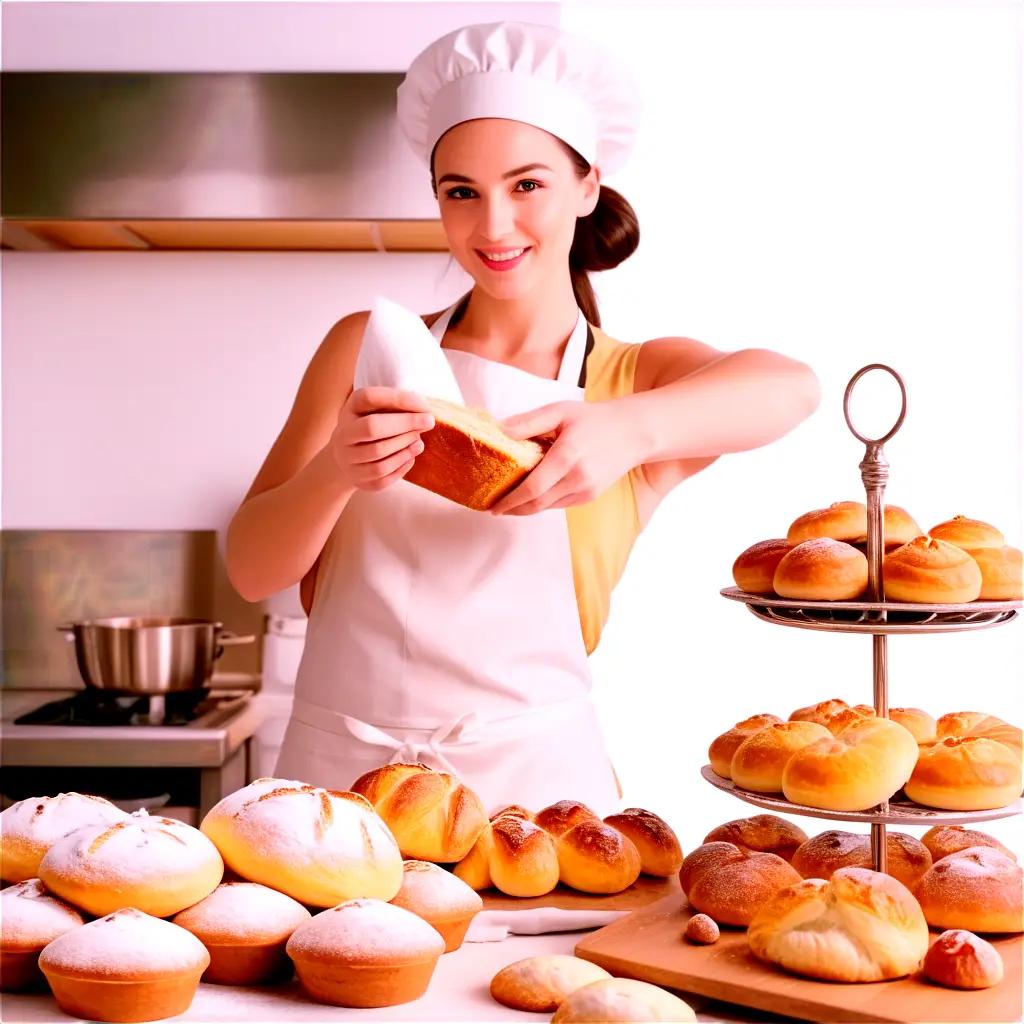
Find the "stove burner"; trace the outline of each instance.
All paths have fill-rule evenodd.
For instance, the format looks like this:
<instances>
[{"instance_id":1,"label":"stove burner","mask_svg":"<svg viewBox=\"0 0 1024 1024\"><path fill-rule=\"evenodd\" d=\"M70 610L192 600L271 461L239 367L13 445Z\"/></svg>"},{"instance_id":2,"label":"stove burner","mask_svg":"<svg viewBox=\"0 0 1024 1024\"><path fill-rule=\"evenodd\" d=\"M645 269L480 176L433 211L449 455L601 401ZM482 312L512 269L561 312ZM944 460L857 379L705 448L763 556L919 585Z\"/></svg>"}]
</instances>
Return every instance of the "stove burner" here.
<instances>
[{"instance_id":1,"label":"stove burner","mask_svg":"<svg viewBox=\"0 0 1024 1024\"><path fill-rule=\"evenodd\" d=\"M36 725L112 726L147 725L183 726L198 717L200 704L210 695L207 689L193 690L147 696L141 696L88 688L72 696L42 705L16 718L13 724Z\"/></svg>"}]
</instances>

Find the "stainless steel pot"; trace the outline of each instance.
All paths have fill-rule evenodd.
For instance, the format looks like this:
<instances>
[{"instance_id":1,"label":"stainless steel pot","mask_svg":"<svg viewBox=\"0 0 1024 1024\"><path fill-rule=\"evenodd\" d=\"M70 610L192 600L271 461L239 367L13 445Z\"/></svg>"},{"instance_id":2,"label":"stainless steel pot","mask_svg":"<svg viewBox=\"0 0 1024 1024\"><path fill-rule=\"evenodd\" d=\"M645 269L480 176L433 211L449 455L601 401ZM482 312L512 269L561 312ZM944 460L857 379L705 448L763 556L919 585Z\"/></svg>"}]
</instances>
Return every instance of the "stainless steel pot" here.
<instances>
[{"instance_id":1,"label":"stainless steel pot","mask_svg":"<svg viewBox=\"0 0 1024 1024\"><path fill-rule=\"evenodd\" d=\"M214 661L222 654L225 647L253 643L255 635L239 636L223 629L222 623L203 619L163 616L103 618L58 625L58 630L74 641L77 662L82 678L88 686L125 693L158 694L206 687L212 674Z\"/></svg>"}]
</instances>

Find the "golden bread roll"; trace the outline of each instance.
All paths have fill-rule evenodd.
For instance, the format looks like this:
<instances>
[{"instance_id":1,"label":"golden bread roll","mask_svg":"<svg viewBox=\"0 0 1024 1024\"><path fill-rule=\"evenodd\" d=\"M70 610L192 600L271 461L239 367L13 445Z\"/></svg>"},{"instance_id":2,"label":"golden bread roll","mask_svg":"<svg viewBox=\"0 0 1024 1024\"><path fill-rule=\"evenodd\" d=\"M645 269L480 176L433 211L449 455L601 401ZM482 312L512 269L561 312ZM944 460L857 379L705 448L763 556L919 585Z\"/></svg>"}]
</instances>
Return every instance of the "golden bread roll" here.
<instances>
[{"instance_id":1,"label":"golden bread roll","mask_svg":"<svg viewBox=\"0 0 1024 1024\"><path fill-rule=\"evenodd\" d=\"M604 820L605 824L615 828L632 841L641 856L641 873L657 877L670 877L678 873L683 859L682 849L675 833L665 821L652 812L639 808L627 808L623 812L607 816Z\"/></svg>"},{"instance_id":2,"label":"golden bread roll","mask_svg":"<svg viewBox=\"0 0 1024 1024\"><path fill-rule=\"evenodd\" d=\"M765 713L754 715L738 723L731 729L716 738L709 747L708 756L713 770L720 776L727 779L731 778L731 762L736 751L745 740L768 725L780 723L781 719L774 715Z\"/></svg>"},{"instance_id":3,"label":"golden bread roll","mask_svg":"<svg viewBox=\"0 0 1024 1024\"><path fill-rule=\"evenodd\" d=\"M859 811L868 809L891 797L909 779L917 760L919 748L912 735L904 727L885 719L874 717L859 719L834 736L819 740L795 752L783 770L782 789L788 801L808 806L839 811Z\"/></svg>"},{"instance_id":4,"label":"golden bread roll","mask_svg":"<svg viewBox=\"0 0 1024 1024\"><path fill-rule=\"evenodd\" d=\"M128 818L128 814L103 798L69 791L53 797L46 796L23 799L0 812L0 877L9 882L18 882L37 877L39 865L44 855L54 842L87 825L109 825Z\"/></svg>"},{"instance_id":5,"label":"golden bread roll","mask_svg":"<svg viewBox=\"0 0 1024 1024\"><path fill-rule=\"evenodd\" d=\"M997 717L980 712L955 712L941 716L936 723L936 738L940 740L950 737L962 738L973 737L989 739L1020 750L1024 744L1024 736L1021 729L1012 725Z\"/></svg>"},{"instance_id":6,"label":"golden bread roll","mask_svg":"<svg viewBox=\"0 0 1024 1024\"><path fill-rule=\"evenodd\" d=\"M790 721L770 725L751 736L740 745L733 758L730 768L732 780L738 787L755 792L772 793L782 792L783 770L794 753L811 744L830 737L829 731L823 726L816 723L803 721Z\"/></svg>"},{"instance_id":7,"label":"golden bread roll","mask_svg":"<svg viewBox=\"0 0 1024 1024\"><path fill-rule=\"evenodd\" d=\"M364 774L352 786L352 790L366 798L391 830L405 858L452 864L466 857L488 820L479 797L451 774L434 770L422 764L388 764Z\"/></svg>"},{"instance_id":8,"label":"golden bread roll","mask_svg":"<svg viewBox=\"0 0 1024 1024\"><path fill-rule=\"evenodd\" d=\"M530 897L544 895L554 889L559 880L559 865L554 838L537 824L511 814L506 814L494 819L481 833L469 854L454 867L454 874L477 892L493 887L509 896Z\"/></svg>"},{"instance_id":9,"label":"golden bread roll","mask_svg":"<svg viewBox=\"0 0 1024 1024\"><path fill-rule=\"evenodd\" d=\"M794 546L811 539L826 538L842 541L860 541L866 536L867 522L867 510L864 502L850 501L840 501L832 504L826 508L810 511L798 517L790 526L787 532L787 541Z\"/></svg>"},{"instance_id":10,"label":"golden bread roll","mask_svg":"<svg viewBox=\"0 0 1024 1024\"><path fill-rule=\"evenodd\" d=\"M928 713L918 708L890 708L888 714L889 719L909 730L919 744L933 742L936 738L937 721Z\"/></svg>"},{"instance_id":11,"label":"golden bread roll","mask_svg":"<svg viewBox=\"0 0 1024 1024\"><path fill-rule=\"evenodd\" d=\"M507 816L517 817L532 822L535 816L531 812L519 805L509 805L490 816L491 823L500 817Z\"/></svg>"},{"instance_id":12,"label":"golden bread roll","mask_svg":"<svg viewBox=\"0 0 1024 1024\"><path fill-rule=\"evenodd\" d=\"M590 983L567 996L551 1019L552 1024L594 1024L651 1021L693 1022L697 1019L689 1005L676 996L649 983L625 978L610 978Z\"/></svg>"},{"instance_id":13,"label":"golden bread roll","mask_svg":"<svg viewBox=\"0 0 1024 1024\"><path fill-rule=\"evenodd\" d=\"M799 873L786 861L770 853L755 853L726 842L713 842L701 846L686 857L680 872L680 884L691 906L719 923L743 927L748 925L759 908L780 889L800 879Z\"/></svg>"},{"instance_id":14,"label":"golden bread roll","mask_svg":"<svg viewBox=\"0 0 1024 1024\"><path fill-rule=\"evenodd\" d=\"M683 933L685 939L696 944L709 945L717 942L720 937L720 929L716 922L706 914L699 913L694 915L688 920Z\"/></svg>"},{"instance_id":15,"label":"golden bread roll","mask_svg":"<svg viewBox=\"0 0 1024 1024\"><path fill-rule=\"evenodd\" d=\"M811 721L823 725L827 719L837 712L850 707L843 699L833 698L797 709L789 717L789 721Z\"/></svg>"},{"instance_id":16,"label":"golden bread roll","mask_svg":"<svg viewBox=\"0 0 1024 1024\"><path fill-rule=\"evenodd\" d=\"M934 862L961 850L977 846L987 846L995 849L1013 860L1017 860L1017 856L994 837L986 833L959 825L940 825L930 828L921 838L921 843L928 848Z\"/></svg>"},{"instance_id":17,"label":"golden bread roll","mask_svg":"<svg viewBox=\"0 0 1024 1024\"><path fill-rule=\"evenodd\" d=\"M768 813L727 822L711 830L702 841L706 844L722 841L755 852L773 853L787 861L791 861L794 851L809 838L802 829L783 818Z\"/></svg>"},{"instance_id":18,"label":"golden bread roll","mask_svg":"<svg viewBox=\"0 0 1024 1024\"><path fill-rule=\"evenodd\" d=\"M909 799L926 806L948 810L983 810L1004 807L1021 796L1022 780L1022 767L1019 750L996 741L978 737L949 737L921 748L915 768L904 788Z\"/></svg>"},{"instance_id":19,"label":"golden bread roll","mask_svg":"<svg viewBox=\"0 0 1024 1024\"><path fill-rule=\"evenodd\" d=\"M737 587L746 592L757 594L769 594L773 592L773 580L778 563L790 549L791 545L784 539L771 539L758 542L743 551L733 563L732 574Z\"/></svg>"},{"instance_id":20,"label":"golden bread roll","mask_svg":"<svg viewBox=\"0 0 1024 1024\"><path fill-rule=\"evenodd\" d=\"M982 576L982 585L979 600L1005 601L1022 600L1022 577L1024 577L1024 561L1021 550L1010 546L1004 546L1000 548L988 548L976 549L969 552L978 565Z\"/></svg>"},{"instance_id":21,"label":"golden bread roll","mask_svg":"<svg viewBox=\"0 0 1024 1024\"><path fill-rule=\"evenodd\" d=\"M10 886L0 891L0 991L12 991L40 986L45 983L38 966L38 955L48 944L61 935L84 924L84 918L76 909L46 891L40 880L33 878Z\"/></svg>"},{"instance_id":22,"label":"golden bread roll","mask_svg":"<svg viewBox=\"0 0 1024 1024\"><path fill-rule=\"evenodd\" d=\"M528 473L541 461L547 446L532 440L517 440L504 432L498 420L484 410L466 407L436 398L427 398L426 402L435 419L435 426L421 435L424 447L404 479L469 508L482 511L488 509L523 480Z\"/></svg>"},{"instance_id":23,"label":"golden bread roll","mask_svg":"<svg viewBox=\"0 0 1024 1024\"><path fill-rule=\"evenodd\" d=\"M534 817L534 822L551 835L556 838L583 821L601 821L600 817L585 805L577 801L569 800L563 800L542 809Z\"/></svg>"},{"instance_id":24,"label":"golden bread roll","mask_svg":"<svg viewBox=\"0 0 1024 1024\"><path fill-rule=\"evenodd\" d=\"M1005 542L1003 535L998 529L987 523L960 515L956 515L951 519L938 524L928 531L929 536L955 545L965 550L1003 547Z\"/></svg>"},{"instance_id":25,"label":"golden bread roll","mask_svg":"<svg viewBox=\"0 0 1024 1024\"><path fill-rule=\"evenodd\" d=\"M942 540L921 536L885 555L883 562L884 591L887 600L912 603L958 604L971 602L977 599L981 591L982 575L977 563L966 551Z\"/></svg>"},{"instance_id":26,"label":"golden bread roll","mask_svg":"<svg viewBox=\"0 0 1024 1024\"><path fill-rule=\"evenodd\" d=\"M152 1021L180 1014L189 1008L210 958L205 946L185 928L127 907L72 930L55 939L40 954L39 965L60 1008L69 1016L80 1019L116 1022Z\"/></svg>"},{"instance_id":27,"label":"golden bread roll","mask_svg":"<svg viewBox=\"0 0 1024 1024\"><path fill-rule=\"evenodd\" d=\"M553 1012L573 992L592 982L611 978L610 974L599 966L574 956L553 954L530 957L510 964L498 972L490 982L490 994L498 1003L519 1010L537 1012Z\"/></svg>"},{"instance_id":28,"label":"golden bread roll","mask_svg":"<svg viewBox=\"0 0 1024 1024\"><path fill-rule=\"evenodd\" d=\"M974 990L992 987L1000 983L1004 975L1004 966L1001 956L992 944L969 931L961 929L946 930L938 937L929 949L924 959L923 970L925 977L945 987Z\"/></svg>"},{"instance_id":29,"label":"golden bread roll","mask_svg":"<svg viewBox=\"0 0 1024 1024\"><path fill-rule=\"evenodd\" d=\"M152 817L141 811L111 825L84 826L50 846L39 866L39 878L51 892L97 917L129 907L156 917L168 917L207 897L223 878L224 865L216 846L198 830L175 819Z\"/></svg>"},{"instance_id":30,"label":"golden bread roll","mask_svg":"<svg viewBox=\"0 0 1024 1024\"><path fill-rule=\"evenodd\" d=\"M352 792L326 790L292 780L261 778L222 799L205 816L200 828L218 847L227 865L240 877L272 887L307 905L327 908L347 899L367 895L390 900L400 889L403 875L402 858L393 836L365 798Z\"/></svg>"},{"instance_id":31,"label":"golden bread roll","mask_svg":"<svg viewBox=\"0 0 1024 1024\"><path fill-rule=\"evenodd\" d=\"M586 893L607 894L620 892L632 885L640 875L641 857L633 842L616 829L597 819L581 821L555 839L559 868L559 880L570 887Z\"/></svg>"},{"instance_id":32,"label":"golden bread roll","mask_svg":"<svg viewBox=\"0 0 1024 1024\"><path fill-rule=\"evenodd\" d=\"M848 726L859 719L876 717L876 712L874 708L868 705L858 705L843 709L827 716L822 723L831 734L837 735Z\"/></svg>"},{"instance_id":33,"label":"golden bread roll","mask_svg":"<svg viewBox=\"0 0 1024 1024\"><path fill-rule=\"evenodd\" d=\"M864 554L849 544L827 538L804 541L792 548L780 561L773 582L774 591L782 597L797 600L828 601L853 600L862 595L868 583L868 563Z\"/></svg>"},{"instance_id":34,"label":"golden bread roll","mask_svg":"<svg viewBox=\"0 0 1024 1024\"><path fill-rule=\"evenodd\" d=\"M483 908L483 901L473 889L457 876L433 862L405 861L402 887L391 903L414 913L434 927L445 941L445 952L452 952L460 947L473 919Z\"/></svg>"},{"instance_id":35,"label":"golden bread roll","mask_svg":"<svg viewBox=\"0 0 1024 1024\"><path fill-rule=\"evenodd\" d=\"M941 929L960 928L983 933L1018 933L1024 930L1024 907L1022 903L1022 869L1015 861L989 846L967 848L943 857L923 876L914 888L914 893L930 926Z\"/></svg>"},{"instance_id":36,"label":"golden bread roll","mask_svg":"<svg viewBox=\"0 0 1024 1024\"><path fill-rule=\"evenodd\" d=\"M793 854L792 865L804 878L830 879L835 872L844 867L872 867L871 841L868 834L857 834L839 830L828 830L808 840ZM889 830L886 837L887 874L895 878L910 890L932 865L932 857L928 849L917 839L907 834Z\"/></svg>"},{"instance_id":37,"label":"golden bread roll","mask_svg":"<svg viewBox=\"0 0 1024 1024\"><path fill-rule=\"evenodd\" d=\"M830 880L807 879L782 889L762 907L748 928L748 945L755 956L803 976L838 982L874 982L915 973L929 946L929 932L923 913L909 891L893 877L862 868L848 867L837 870Z\"/></svg>"}]
</instances>

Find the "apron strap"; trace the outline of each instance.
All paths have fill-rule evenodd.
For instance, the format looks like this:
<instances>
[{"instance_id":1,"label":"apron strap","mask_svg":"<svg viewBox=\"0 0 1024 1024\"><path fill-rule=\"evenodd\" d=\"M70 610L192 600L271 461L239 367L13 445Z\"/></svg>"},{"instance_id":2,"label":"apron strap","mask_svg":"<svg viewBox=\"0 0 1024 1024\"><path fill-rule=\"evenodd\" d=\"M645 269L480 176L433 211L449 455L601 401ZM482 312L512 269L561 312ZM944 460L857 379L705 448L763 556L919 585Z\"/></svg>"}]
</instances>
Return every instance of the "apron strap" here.
<instances>
[{"instance_id":1,"label":"apron strap","mask_svg":"<svg viewBox=\"0 0 1024 1024\"><path fill-rule=\"evenodd\" d=\"M420 763L426 758L434 762L431 767L439 766L452 775L458 776L458 772L447 758L441 748L447 744L454 744L463 739L463 733L478 725L478 716L472 711L436 728L425 740L400 740L379 728L348 715L341 715L343 723L351 735L363 742L388 748L394 751L389 763Z\"/></svg>"}]
</instances>

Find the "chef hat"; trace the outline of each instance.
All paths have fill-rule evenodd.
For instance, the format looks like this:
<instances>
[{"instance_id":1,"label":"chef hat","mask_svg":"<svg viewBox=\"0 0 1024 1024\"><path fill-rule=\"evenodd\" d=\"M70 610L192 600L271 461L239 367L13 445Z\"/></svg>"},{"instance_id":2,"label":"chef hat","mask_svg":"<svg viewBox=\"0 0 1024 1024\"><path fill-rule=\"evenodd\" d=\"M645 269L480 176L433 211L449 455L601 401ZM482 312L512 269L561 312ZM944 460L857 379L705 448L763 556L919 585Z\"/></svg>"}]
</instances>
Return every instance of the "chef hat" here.
<instances>
[{"instance_id":1,"label":"chef hat","mask_svg":"<svg viewBox=\"0 0 1024 1024\"><path fill-rule=\"evenodd\" d=\"M467 25L434 41L414 59L397 93L397 119L413 150L428 164L437 141L452 126L476 118L502 118L529 123L558 137L607 174L624 164L632 146L640 107L639 93L627 68L612 55L587 39L550 26L516 22Z\"/></svg>"}]
</instances>

